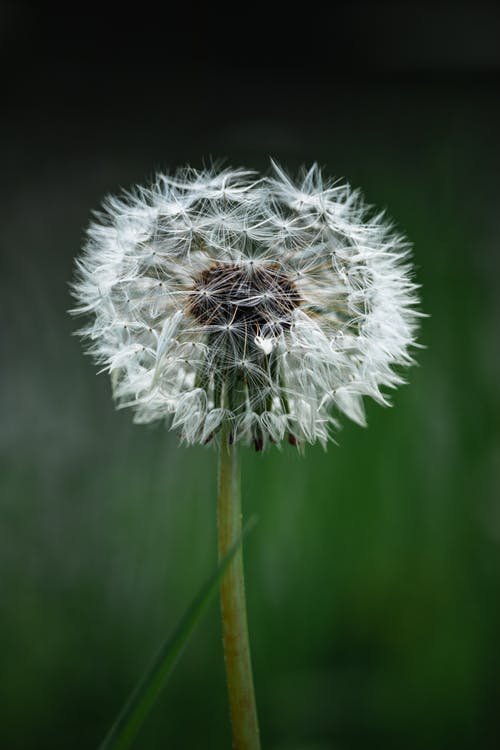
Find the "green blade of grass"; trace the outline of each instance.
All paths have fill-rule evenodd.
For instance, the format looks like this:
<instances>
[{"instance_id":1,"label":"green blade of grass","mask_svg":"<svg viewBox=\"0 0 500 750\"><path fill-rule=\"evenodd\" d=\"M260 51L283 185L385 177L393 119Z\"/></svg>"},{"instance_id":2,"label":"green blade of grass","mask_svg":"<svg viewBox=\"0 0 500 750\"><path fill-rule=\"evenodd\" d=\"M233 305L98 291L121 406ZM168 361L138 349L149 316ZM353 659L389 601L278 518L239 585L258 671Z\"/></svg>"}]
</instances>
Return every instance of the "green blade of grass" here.
<instances>
[{"instance_id":1,"label":"green blade of grass","mask_svg":"<svg viewBox=\"0 0 500 750\"><path fill-rule=\"evenodd\" d=\"M161 646L151 665L124 705L113 725L98 750L127 750L133 742L143 722L157 699L185 646L187 641L204 613L209 603L215 594L228 567L248 533L252 530L256 523L256 518L252 517L246 524L239 538L231 548L189 606L176 628Z\"/></svg>"}]
</instances>

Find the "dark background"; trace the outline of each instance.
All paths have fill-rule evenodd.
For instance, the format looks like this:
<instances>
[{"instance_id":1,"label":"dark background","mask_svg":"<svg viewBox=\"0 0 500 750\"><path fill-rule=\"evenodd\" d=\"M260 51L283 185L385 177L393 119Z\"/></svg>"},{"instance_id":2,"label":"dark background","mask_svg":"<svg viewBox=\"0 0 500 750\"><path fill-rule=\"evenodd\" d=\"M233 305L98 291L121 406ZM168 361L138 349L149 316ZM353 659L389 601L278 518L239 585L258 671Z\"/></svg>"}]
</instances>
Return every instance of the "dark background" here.
<instances>
[{"instance_id":1,"label":"dark background","mask_svg":"<svg viewBox=\"0 0 500 750\"><path fill-rule=\"evenodd\" d=\"M496 748L499 744L500 521L499 346L499 12L492 3L344 3L280 8L262 5L156 7L145 2L128 8L77 4L49 12L21 2L0 5L1 120L0 321L0 746L6 750L75 750L96 747L157 646L215 565L215 453L209 448L179 448L175 434L131 424L131 414L113 410L108 380L97 373L75 337L68 286L90 214L105 194L150 178L155 171L222 158L229 164L266 170L271 155L291 170L317 160L327 172L362 187L369 201L386 208L412 240L425 313L418 362L388 411L368 404L369 430L347 424L326 453L316 446L299 458L292 449L244 455L244 505L261 519L246 548L247 588L256 685L264 747L274 750ZM137 748L230 748L218 609L212 606L138 739Z\"/></svg>"}]
</instances>

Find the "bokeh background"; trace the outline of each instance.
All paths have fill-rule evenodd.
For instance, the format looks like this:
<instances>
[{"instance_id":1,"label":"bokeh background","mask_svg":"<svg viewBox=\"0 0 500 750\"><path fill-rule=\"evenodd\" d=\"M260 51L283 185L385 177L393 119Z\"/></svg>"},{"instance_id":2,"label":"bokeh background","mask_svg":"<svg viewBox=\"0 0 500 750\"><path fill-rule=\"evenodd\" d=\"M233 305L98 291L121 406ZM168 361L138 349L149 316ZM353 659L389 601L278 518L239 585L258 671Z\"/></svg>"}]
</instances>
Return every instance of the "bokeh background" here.
<instances>
[{"instance_id":1,"label":"bokeh background","mask_svg":"<svg viewBox=\"0 0 500 750\"><path fill-rule=\"evenodd\" d=\"M327 453L314 446L301 457L291 448L244 456L244 509L261 518L245 549L253 659L264 746L273 750L490 749L500 745L500 618L499 243L499 14L492 3L339 3L326 10L310 4L273 20L269 7L198 8L188 2L164 15L147 3L105 18L103 8L77 4L51 14L27 2L0 4L0 62L4 81L0 127L1 166L0 573L0 746L5 750L77 750L96 747L149 659L216 564L215 497L216 454L209 448L183 449L166 429L132 426L130 414L113 410L108 381L83 354L70 317L68 285L91 212L106 194L187 162L199 167L213 157L265 171L272 155L292 171L313 161L364 190L368 200L387 209L414 244L424 319L418 362L388 411L368 404L369 429L346 424ZM213 604L136 743L143 750L230 748L218 607Z\"/></svg>"}]
</instances>

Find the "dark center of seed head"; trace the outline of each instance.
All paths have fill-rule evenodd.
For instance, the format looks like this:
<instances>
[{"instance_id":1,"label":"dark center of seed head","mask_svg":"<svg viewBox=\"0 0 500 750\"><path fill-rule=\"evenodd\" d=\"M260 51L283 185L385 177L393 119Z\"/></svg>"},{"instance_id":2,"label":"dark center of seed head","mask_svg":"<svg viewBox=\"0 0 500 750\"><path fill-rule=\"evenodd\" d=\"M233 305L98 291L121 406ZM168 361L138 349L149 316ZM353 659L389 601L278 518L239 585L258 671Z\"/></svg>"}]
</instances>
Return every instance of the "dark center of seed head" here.
<instances>
[{"instance_id":1,"label":"dark center of seed head","mask_svg":"<svg viewBox=\"0 0 500 750\"><path fill-rule=\"evenodd\" d=\"M300 297L294 283L274 264L241 265L217 263L195 276L189 300L189 312L201 325L228 326L242 329L246 333L250 327L257 336L262 329L289 328L291 323L291 314L300 303Z\"/></svg>"}]
</instances>

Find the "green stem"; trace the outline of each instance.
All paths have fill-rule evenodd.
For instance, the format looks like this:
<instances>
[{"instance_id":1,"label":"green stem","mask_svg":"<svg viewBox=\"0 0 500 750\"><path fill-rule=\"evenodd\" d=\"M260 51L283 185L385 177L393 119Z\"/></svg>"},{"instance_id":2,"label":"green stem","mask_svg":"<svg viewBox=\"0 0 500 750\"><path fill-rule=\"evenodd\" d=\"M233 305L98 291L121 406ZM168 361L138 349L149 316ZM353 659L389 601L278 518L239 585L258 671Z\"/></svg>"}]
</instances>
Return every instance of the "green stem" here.
<instances>
[{"instance_id":1,"label":"green stem","mask_svg":"<svg viewBox=\"0 0 500 750\"><path fill-rule=\"evenodd\" d=\"M237 750L260 750L259 729L255 702L246 611L242 547L240 547L228 568L221 585L221 602L224 652L233 736L233 747ZM219 465L218 529L219 559L223 559L228 550L241 535L241 518L240 466L237 449L230 441L230 429L226 427L222 429Z\"/></svg>"}]
</instances>

